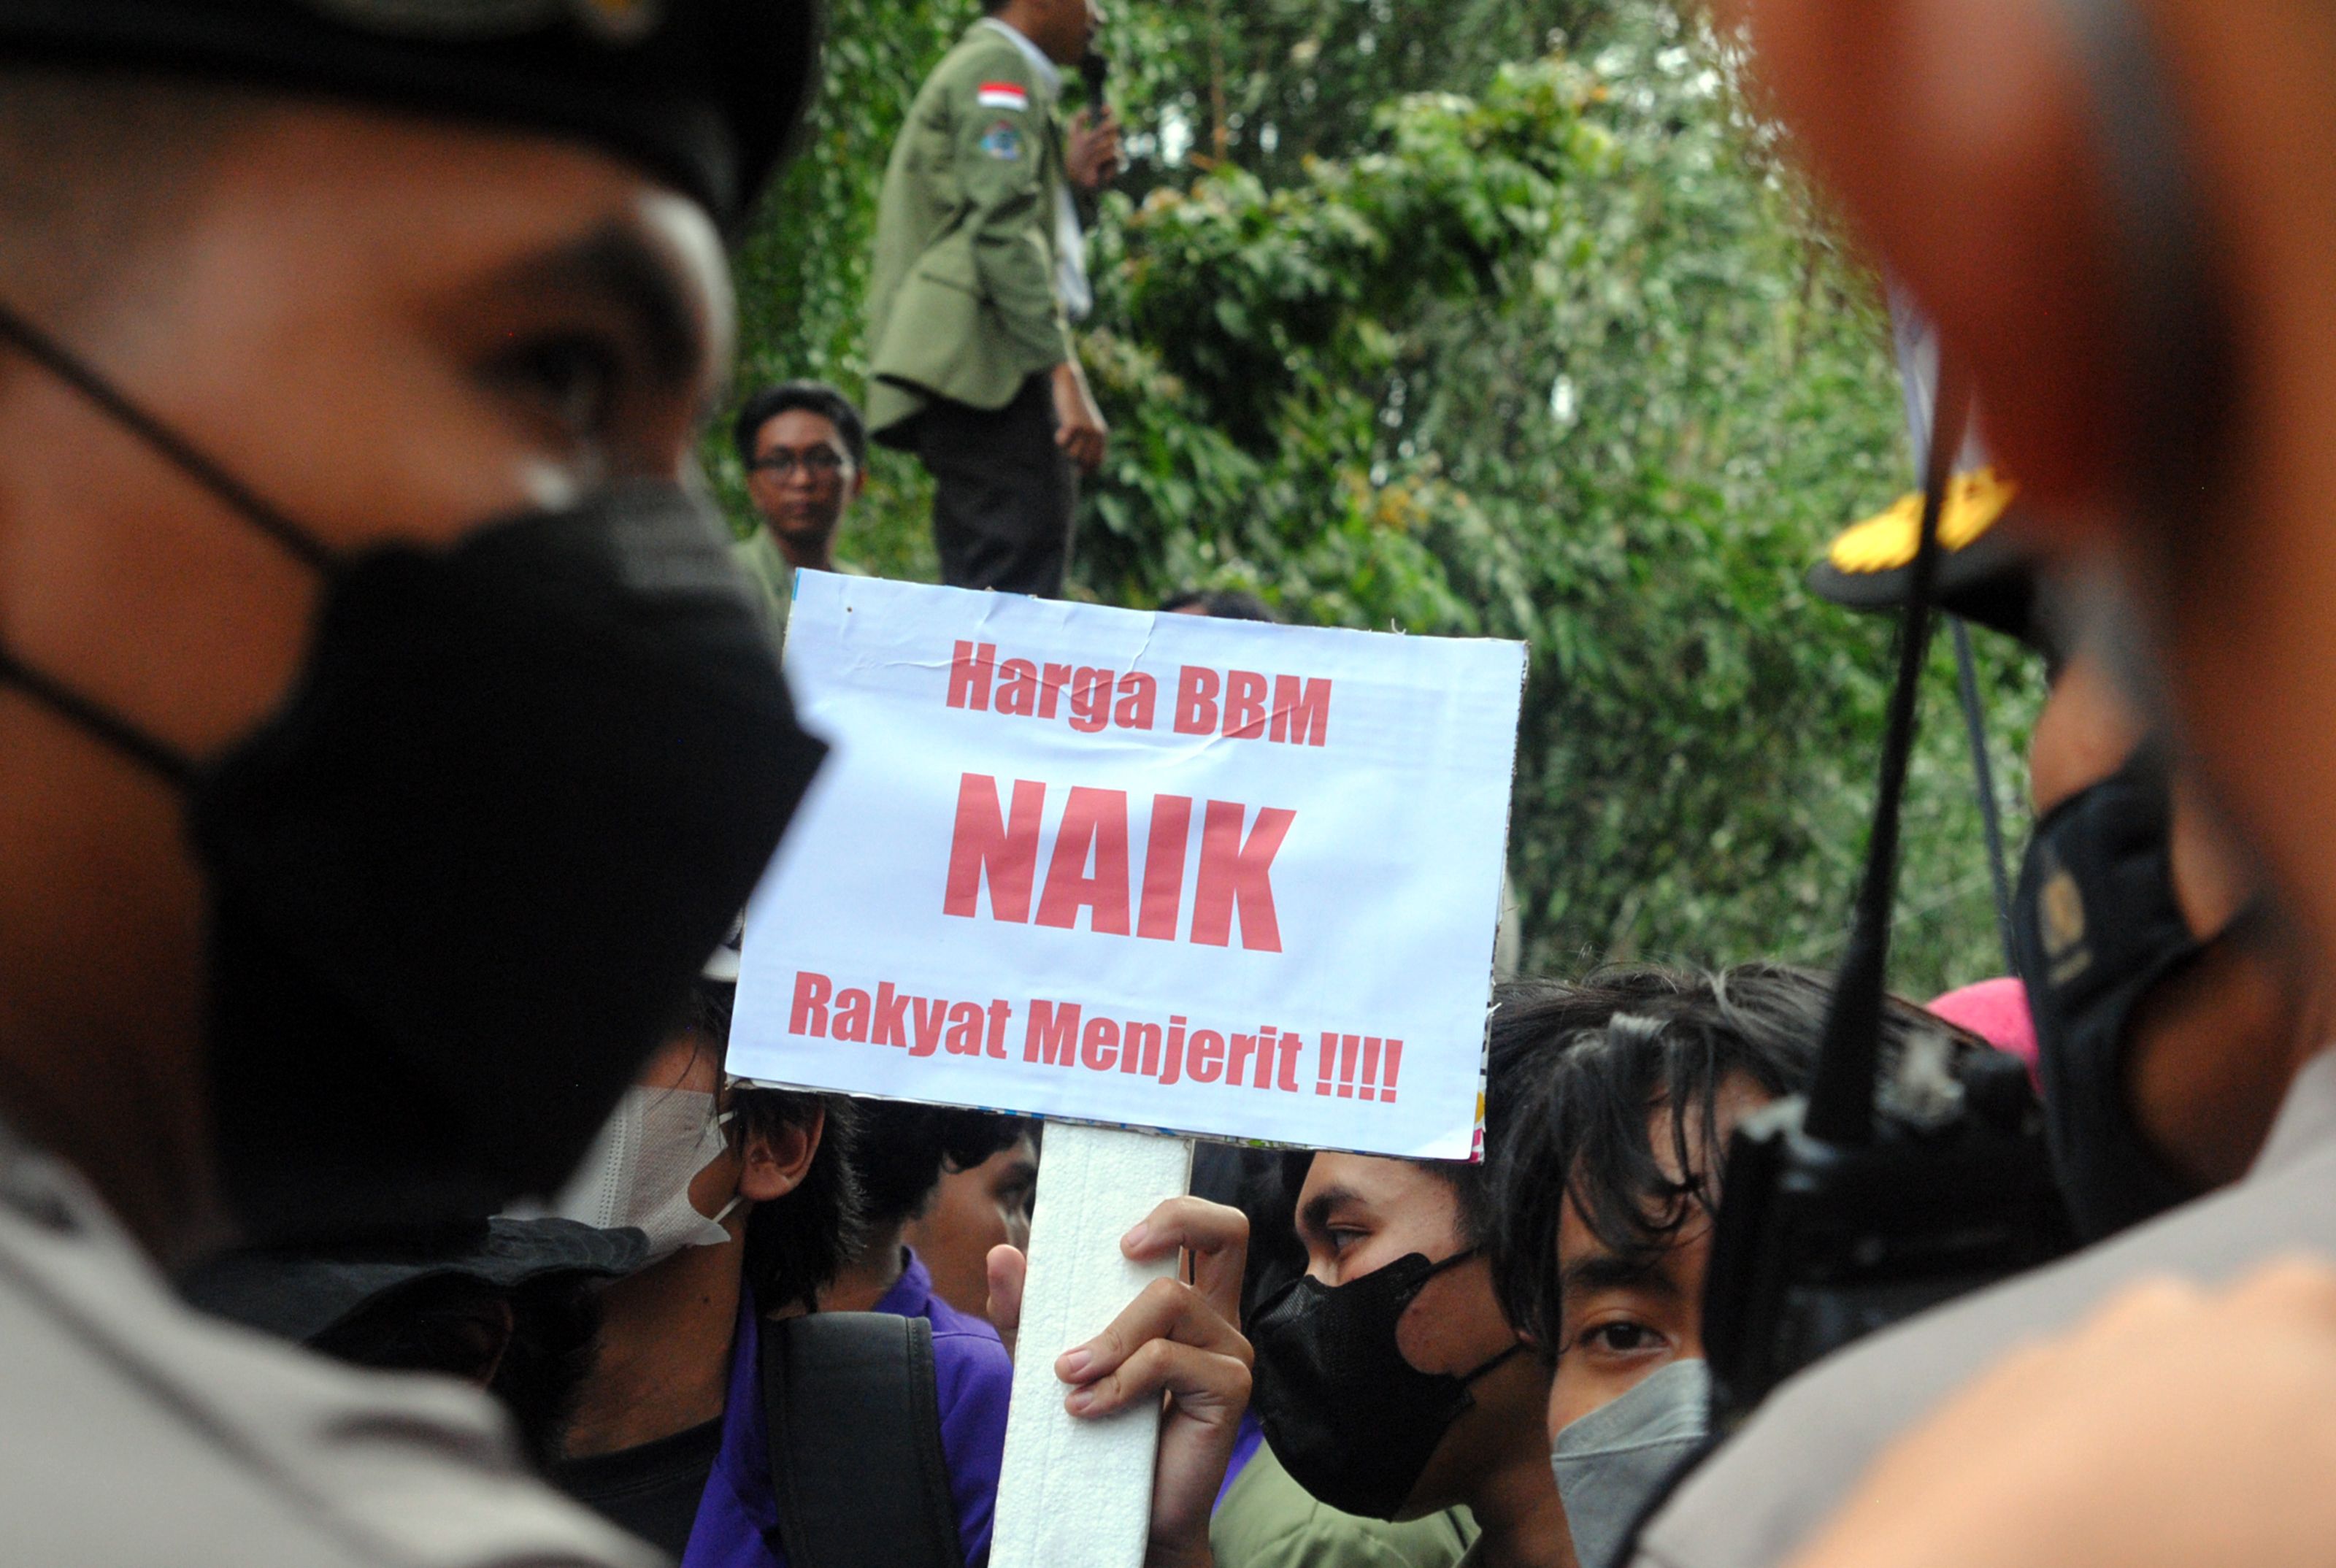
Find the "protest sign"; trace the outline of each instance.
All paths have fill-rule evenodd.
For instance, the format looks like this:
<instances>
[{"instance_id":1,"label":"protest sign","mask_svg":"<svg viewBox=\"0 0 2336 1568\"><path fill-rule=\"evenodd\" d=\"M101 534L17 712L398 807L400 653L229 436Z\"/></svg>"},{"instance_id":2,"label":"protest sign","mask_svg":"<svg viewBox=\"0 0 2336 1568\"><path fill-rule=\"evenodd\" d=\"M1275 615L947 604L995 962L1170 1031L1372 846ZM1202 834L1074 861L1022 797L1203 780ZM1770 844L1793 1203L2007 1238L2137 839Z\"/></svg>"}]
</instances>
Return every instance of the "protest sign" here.
<instances>
[{"instance_id":1,"label":"protest sign","mask_svg":"<svg viewBox=\"0 0 2336 1568\"><path fill-rule=\"evenodd\" d=\"M1524 651L1519 644L1421 638L1161 615L803 571L790 618L786 667L803 721L835 747L749 910L728 1067L751 1079L1105 1124L1058 1126L1046 1144L1022 1303L1022 1331L1053 1350L1094 1335L1174 1258L1131 1264L1115 1238L1185 1183L1191 1144L1110 1125L1416 1156L1470 1157L1481 1122L1482 1057ZM1136 1568L1147 1539L1157 1408L1076 1422L1065 1410L1050 1353L1018 1357L997 1503L992 1568Z\"/></svg>"},{"instance_id":2,"label":"protest sign","mask_svg":"<svg viewBox=\"0 0 2336 1568\"><path fill-rule=\"evenodd\" d=\"M1483 1047L1523 658L1523 646L1160 615L804 571L791 614L786 667L804 723L836 747L750 909L729 1066L762 1081L1233 1138L1422 1157L1469 1158L1479 1123Z\"/></svg>"}]
</instances>

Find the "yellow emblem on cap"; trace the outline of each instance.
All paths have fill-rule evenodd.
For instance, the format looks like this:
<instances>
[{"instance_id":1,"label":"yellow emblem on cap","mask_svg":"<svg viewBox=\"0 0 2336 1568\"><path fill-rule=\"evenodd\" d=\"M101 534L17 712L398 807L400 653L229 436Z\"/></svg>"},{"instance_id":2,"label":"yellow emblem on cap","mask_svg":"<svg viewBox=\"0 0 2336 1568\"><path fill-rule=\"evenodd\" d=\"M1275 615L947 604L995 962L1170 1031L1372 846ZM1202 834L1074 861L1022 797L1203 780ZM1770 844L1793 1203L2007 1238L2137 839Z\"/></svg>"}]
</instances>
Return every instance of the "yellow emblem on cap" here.
<instances>
[{"instance_id":1,"label":"yellow emblem on cap","mask_svg":"<svg viewBox=\"0 0 2336 1568\"><path fill-rule=\"evenodd\" d=\"M1864 575L1896 570L1911 563L1918 549L1923 497L1920 492L1907 492L1884 511L1852 525L1835 540L1827 554L1832 566L1845 574ZM1947 551L1962 549L1984 534L2000 517L2019 492L2016 485L1988 466L1955 475L1950 482L1939 525L1939 543Z\"/></svg>"},{"instance_id":2,"label":"yellow emblem on cap","mask_svg":"<svg viewBox=\"0 0 2336 1568\"><path fill-rule=\"evenodd\" d=\"M2038 911L2050 983L2057 987L2070 982L2089 969L2090 954L2086 940L2087 921L2082 892L2073 876L2054 859L2047 861L2051 869L2038 895Z\"/></svg>"}]
</instances>

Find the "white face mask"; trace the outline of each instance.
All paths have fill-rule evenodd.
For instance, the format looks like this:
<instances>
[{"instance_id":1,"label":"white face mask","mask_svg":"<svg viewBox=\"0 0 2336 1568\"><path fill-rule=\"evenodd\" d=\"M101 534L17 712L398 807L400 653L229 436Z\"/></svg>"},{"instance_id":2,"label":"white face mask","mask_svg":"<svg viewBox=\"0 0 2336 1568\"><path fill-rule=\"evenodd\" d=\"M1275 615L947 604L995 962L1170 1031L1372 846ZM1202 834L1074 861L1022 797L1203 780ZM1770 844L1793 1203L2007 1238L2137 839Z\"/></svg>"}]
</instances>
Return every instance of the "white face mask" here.
<instances>
[{"instance_id":1,"label":"white face mask","mask_svg":"<svg viewBox=\"0 0 2336 1568\"><path fill-rule=\"evenodd\" d=\"M736 1194L710 1220L690 1203L689 1187L698 1174L728 1154L726 1125L734 1113L716 1113L716 1096L698 1091L634 1086L628 1090L568 1183L548 1203L545 1213L601 1228L636 1227L647 1234L651 1263L687 1247L727 1244L733 1238L719 1223L740 1203Z\"/></svg>"}]
</instances>

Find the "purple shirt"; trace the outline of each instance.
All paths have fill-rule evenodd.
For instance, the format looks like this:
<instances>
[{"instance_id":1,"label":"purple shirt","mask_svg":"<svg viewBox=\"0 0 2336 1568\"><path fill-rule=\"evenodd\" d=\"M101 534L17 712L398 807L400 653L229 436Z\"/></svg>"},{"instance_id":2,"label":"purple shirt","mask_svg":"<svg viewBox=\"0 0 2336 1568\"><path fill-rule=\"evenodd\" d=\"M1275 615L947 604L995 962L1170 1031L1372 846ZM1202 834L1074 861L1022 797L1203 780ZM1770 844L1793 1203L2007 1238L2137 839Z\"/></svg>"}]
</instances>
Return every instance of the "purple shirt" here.
<instances>
[{"instance_id":1,"label":"purple shirt","mask_svg":"<svg viewBox=\"0 0 2336 1568\"><path fill-rule=\"evenodd\" d=\"M930 1320L941 1443L968 1568L984 1568L988 1560L1011 1379L1011 1363L997 1333L987 1321L956 1310L932 1294L929 1272L911 1252L902 1277L875 1309L904 1316L923 1316ZM776 1539L777 1507L770 1485L768 1437L757 1363L758 1329L751 1306L744 1300L734 1342L720 1450L699 1505L680 1568L788 1568Z\"/></svg>"},{"instance_id":2,"label":"purple shirt","mask_svg":"<svg viewBox=\"0 0 2336 1568\"><path fill-rule=\"evenodd\" d=\"M902 1275L872 1310L906 1317L923 1317L930 1323L943 1452L958 1514L959 1535L968 1568L982 1568L988 1560L1012 1378L1012 1363L996 1329L987 1320L958 1310L934 1292L929 1268L905 1246Z\"/></svg>"},{"instance_id":3,"label":"purple shirt","mask_svg":"<svg viewBox=\"0 0 2336 1568\"><path fill-rule=\"evenodd\" d=\"M1263 1444L1262 1424L1254 1407L1246 1410L1237 1429L1236 1441L1229 1460L1225 1474L1212 1507L1212 1511L1222 1506L1226 1497Z\"/></svg>"}]
</instances>

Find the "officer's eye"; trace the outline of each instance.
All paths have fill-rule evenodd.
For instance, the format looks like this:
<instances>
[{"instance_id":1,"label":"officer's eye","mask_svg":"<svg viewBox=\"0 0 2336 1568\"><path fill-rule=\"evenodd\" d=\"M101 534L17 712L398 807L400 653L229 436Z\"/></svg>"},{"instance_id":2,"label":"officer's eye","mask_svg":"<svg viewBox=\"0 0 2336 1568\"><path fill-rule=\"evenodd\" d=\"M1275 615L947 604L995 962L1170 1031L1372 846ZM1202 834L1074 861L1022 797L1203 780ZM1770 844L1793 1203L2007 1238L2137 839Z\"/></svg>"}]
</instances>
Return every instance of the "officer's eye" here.
<instances>
[{"instance_id":1,"label":"officer's eye","mask_svg":"<svg viewBox=\"0 0 2336 1568\"><path fill-rule=\"evenodd\" d=\"M622 371L622 354L599 334L578 333L550 334L521 341L499 356L492 371L495 380L529 403L565 433L579 440L602 435L611 424Z\"/></svg>"}]
</instances>

